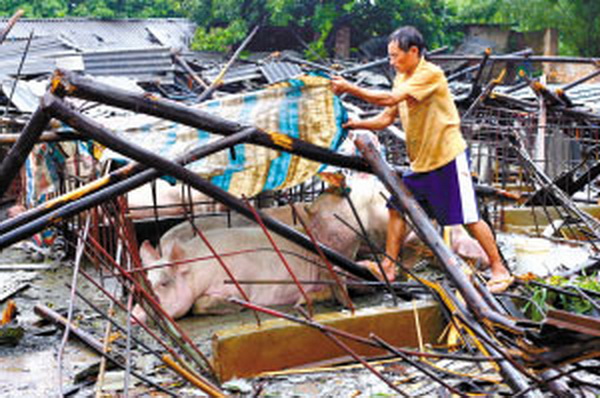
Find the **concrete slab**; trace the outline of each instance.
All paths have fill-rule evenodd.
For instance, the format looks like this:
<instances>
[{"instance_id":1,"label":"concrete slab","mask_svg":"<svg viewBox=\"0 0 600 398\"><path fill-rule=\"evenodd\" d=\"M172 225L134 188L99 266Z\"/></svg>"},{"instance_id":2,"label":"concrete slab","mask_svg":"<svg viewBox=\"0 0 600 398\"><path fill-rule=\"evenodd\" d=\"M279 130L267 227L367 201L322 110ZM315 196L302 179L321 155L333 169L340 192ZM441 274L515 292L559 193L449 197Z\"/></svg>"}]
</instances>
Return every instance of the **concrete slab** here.
<instances>
[{"instance_id":1,"label":"concrete slab","mask_svg":"<svg viewBox=\"0 0 600 398\"><path fill-rule=\"evenodd\" d=\"M254 325L246 325L218 332L213 335L213 363L221 382L236 378L252 377L262 372L280 370L318 362L347 355L318 330L284 320L278 319L263 321L261 327ZM314 320L322 324L366 337L372 332L394 345L401 347L418 347L418 341L413 304L409 302L396 307L374 307L357 310L355 314L338 312L316 315ZM429 300L416 302L423 343L435 343L445 325L438 304ZM385 351L350 341L343 341L362 356L384 355Z\"/></svg>"}]
</instances>

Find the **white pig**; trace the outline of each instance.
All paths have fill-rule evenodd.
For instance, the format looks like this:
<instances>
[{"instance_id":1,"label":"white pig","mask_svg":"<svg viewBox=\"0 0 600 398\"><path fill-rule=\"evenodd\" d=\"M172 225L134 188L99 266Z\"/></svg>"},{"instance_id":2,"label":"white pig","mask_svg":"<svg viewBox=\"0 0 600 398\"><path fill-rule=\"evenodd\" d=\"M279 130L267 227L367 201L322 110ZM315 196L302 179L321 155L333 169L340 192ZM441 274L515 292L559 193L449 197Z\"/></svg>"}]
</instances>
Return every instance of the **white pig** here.
<instances>
[{"instance_id":1,"label":"white pig","mask_svg":"<svg viewBox=\"0 0 600 398\"><path fill-rule=\"evenodd\" d=\"M149 270L148 276L163 308L172 316L176 318L183 316L193 307L195 313L217 313L228 307L227 297L242 297L234 285L225 283L229 278L216 260L211 259ZM292 280L261 229L257 227L238 228L202 230L211 244L224 259L237 280ZM332 189L320 195L314 203L306 207L305 219L316 240L354 260L361 244L361 239L337 217L347 222L356 230L361 230L346 199ZM384 248L388 217L388 210L385 204L387 194L382 184L374 178L356 175L347 183L350 188L350 197L368 234L377 246ZM161 263L171 263L185 259L210 257L211 253L190 227L188 222L170 229L161 239L163 257L147 241L141 246L140 253L145 267ZM272 233L278 247L280 247L298 279L315 280L322 279L327 272L315 266L313 262L321 262L318 256ZM263 305L293 304L302 298L296 285L286 284L243 284L243 288L251 301ZM478 252L470 246L477 243L464 232L459 239L453 239L453 246L463 251ZM320 285L308 284L304 287L307 292L316 292ZM143 311L136 306L135 316L143 316ZM453 235L460 234L459 228Z\"/></svg>"},{"instance_id":2,"label":"white pig","mask_svg":"<svg viewBox=\"0 0 600 398\"><path fill-rule=\"evenodd\" d=\"M164 252L162 258L158 253L147 241L142 244L140 251L143 263L150 266L167 262L172 263L182 260L198 258L197 261L153 269L148 272L148 278L162 306L168 314L175 318L183 316L193 307L193 313L225 313L229 307L227 298L232 297L243 298L235 285L225 283L229 278L217 260L212 257L211 252L199 237L183 241L173 241L163 248ZM208 230L204 234L213 247L222 257L229 269L238 280L293 280L260 227ZM311 262L320 261L316 255L272 233L277 246L283 253L298 280L320 280L322 271ZM302 296L297 286L293 284L243 284L242 287L251 302L263 305L292 304L300 300ZM322 289L322 285L314 284L305 284L304 289L308 294ZM140 308L136 307L134 314L143 320L144 316Z\"/></svg>"}]
</instances>

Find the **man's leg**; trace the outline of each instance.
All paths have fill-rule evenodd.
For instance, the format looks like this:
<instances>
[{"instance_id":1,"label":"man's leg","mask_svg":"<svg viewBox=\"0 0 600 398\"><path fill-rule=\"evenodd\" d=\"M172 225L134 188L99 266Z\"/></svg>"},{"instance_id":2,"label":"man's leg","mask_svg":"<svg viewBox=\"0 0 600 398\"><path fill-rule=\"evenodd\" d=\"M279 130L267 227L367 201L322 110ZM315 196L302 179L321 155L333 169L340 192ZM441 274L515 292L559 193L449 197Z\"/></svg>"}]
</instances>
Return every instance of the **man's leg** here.
<instances>
[{"instance_id":1,"label":"man's leg","mask_svg":"<svg viewBox=\"0 0 600 398\"><path fill-rule=\"evenodd\" d=\"M499 292L505 290L510 284L511 275L509 271L502 262L494 237L490 228L487 223L482 220L476 222L467 224L465 226L470 233L479 243L489 258L491 273L492 275L488 285L492 292Z\"/></svg>"},{"instance_id":2,"label":"man's leg","mask_svg":"<svg viewBox=\"0 0 600 398\"><path fill-rule=\"evenodd\" d=\"M406 224L401 214L396 210L389 208L389 218L387 226L386 244L385 251L389 258L386 255L381 264L386 276L390 282L394 281L396 277L396 261L400 252L405 236L406 228ZM377 275L380 279L384 279L380 274L378 265L374 262L369 260L359 262L373 273Z\"/></svg>"},{"instance_id":3,"label":"man's leg","mask_svg":"<svg viewBox=\"0 0 600 398\"><path fill-rule=\"evenodd\" d=\"M392 281L396 279L396 263L406 235L406 223L402 215L397 211L390 208L389 211L389 219L387 227L386 246L386 253L387 255L382 262L382 266L389 280Z\"/></svg>"}]
</instances>

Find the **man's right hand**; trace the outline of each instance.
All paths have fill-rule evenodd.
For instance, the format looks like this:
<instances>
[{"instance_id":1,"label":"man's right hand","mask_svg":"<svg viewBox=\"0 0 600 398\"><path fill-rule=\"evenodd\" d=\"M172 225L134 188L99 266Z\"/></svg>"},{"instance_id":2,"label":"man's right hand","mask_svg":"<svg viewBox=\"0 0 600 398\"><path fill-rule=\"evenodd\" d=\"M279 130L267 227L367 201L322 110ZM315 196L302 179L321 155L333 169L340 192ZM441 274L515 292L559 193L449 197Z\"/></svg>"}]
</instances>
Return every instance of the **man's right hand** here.
<instances>
[{"instance_id":1,"label":"man's right hand","mask_svg":"<svg viewBox=\"0 0 600 398\"><path fill-rule=\"evenodd\" d=\"M360 120L352 119L348 119L348 121L342 125L346 129L353 129L360 128L360 124L359 126Z\"/></svg>"},{"instance_id":2,"label":"man's right hand","mask_svg":"<svg viewBox=\"0 0 600 398\"><path fill-rule=\"evenodd\" d=\"M340 95L350 90L350 88L352 84L342 77L337 75L333 75L331 81L331 86L332 90L336 95Z\"/></svg>"}]
</instances>

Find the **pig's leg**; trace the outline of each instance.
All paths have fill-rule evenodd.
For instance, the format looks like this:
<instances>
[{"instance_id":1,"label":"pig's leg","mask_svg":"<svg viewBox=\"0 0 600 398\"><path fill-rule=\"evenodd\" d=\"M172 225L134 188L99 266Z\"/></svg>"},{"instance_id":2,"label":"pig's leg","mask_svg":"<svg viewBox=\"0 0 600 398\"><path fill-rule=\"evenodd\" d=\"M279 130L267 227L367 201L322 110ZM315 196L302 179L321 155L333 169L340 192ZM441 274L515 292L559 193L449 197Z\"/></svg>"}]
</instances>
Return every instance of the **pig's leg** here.
<instances>
[{"instance_id":1,"label":"pig's leg","mask_svg":"<svg viewBox=\"0 0 600 398\"><path fill-rule=\"evenodd\" d=\"M194 303L192 309L192 313L198 315L217 315L230 314L238 312L243 308L238 305L229 302L225 297L204 295L198 298Z\"/></svg>"}]
</instances>

